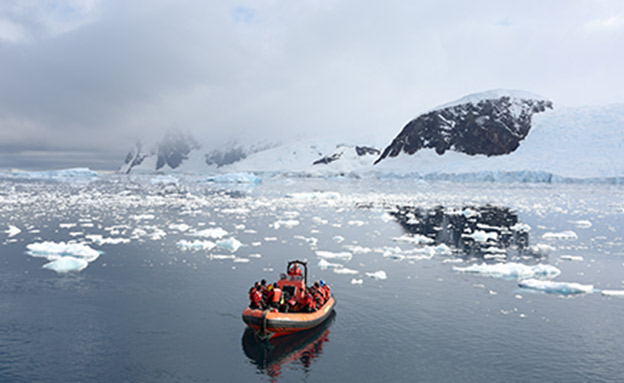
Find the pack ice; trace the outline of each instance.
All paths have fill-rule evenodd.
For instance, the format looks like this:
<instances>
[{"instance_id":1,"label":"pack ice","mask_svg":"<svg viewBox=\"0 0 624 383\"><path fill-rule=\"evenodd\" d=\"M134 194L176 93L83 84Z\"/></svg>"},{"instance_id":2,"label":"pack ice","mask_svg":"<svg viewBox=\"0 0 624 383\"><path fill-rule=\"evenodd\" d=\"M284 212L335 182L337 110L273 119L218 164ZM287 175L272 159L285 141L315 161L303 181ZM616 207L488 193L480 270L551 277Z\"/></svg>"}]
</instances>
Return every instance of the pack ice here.
<instances>
[{"instance_id":1,"label":"pack ice","mask_svg":"<svg viewBox=\"0 0 624 383\"><path fill-rule=\"evenodd\" d=\"M539 264L531 266L513 262L508 263L492 264L476 264L466 267L460 267L454 266L453 271L462 273L475 274L497 278L510 279L521 279L542 277L543 278L553 278L559 275L561 271L557 268L551 265Z\"/></svg>"}]
</instances>

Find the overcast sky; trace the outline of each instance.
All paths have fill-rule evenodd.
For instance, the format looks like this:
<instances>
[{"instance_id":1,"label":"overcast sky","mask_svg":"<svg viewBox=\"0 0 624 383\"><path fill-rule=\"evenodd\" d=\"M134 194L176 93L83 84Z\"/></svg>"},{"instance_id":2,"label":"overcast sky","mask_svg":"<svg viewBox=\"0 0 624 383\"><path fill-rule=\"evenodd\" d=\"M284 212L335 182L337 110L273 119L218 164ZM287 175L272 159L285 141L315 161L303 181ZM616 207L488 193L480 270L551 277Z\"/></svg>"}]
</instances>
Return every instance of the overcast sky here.
<instances>
[{"instance_id":1,"label":"overcast sky","mask_svg":"<svg viewBox=\"0 0 624 383\"><path fill-rule=\"evenodd\" d=\"M201 142L217 142L232 135L259 137L290 137L301 133L335 135L344 141L352 136L354 143L389 143L408 121L425 110L475 92L498 88L523 89L550 98L557 105L624 103L624 0L505 1L495 0L449 1L276 0L222 1L148 0L142 1L54 0L1 0L0 5L0 168L48 168L87 166L96 169L116 169L135 140L159 136L168 128L192 130Z\"/></svg>"}]
</instances>

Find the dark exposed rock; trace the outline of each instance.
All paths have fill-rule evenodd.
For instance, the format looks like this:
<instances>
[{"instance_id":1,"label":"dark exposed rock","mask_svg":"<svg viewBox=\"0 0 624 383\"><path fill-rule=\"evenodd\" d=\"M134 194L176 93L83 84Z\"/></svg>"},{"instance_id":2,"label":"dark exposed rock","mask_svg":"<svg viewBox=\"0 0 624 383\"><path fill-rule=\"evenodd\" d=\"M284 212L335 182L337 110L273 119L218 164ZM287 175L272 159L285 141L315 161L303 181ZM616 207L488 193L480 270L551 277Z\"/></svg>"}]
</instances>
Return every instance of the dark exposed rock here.
<instances>
[{"instance_id":1,"label":"dark exposed rock","mask_svg":"<svg viewBox=\"0 0 624 383\"><path fill-rule=\"evenodd\" d=\"M529 134L533 114L543 112L547 109L552 107L552 101L536 98L519 98L508 95L504 95L497 98L484 99L474 102L468 102L441 108L424 114L409 122L384 151L375 164L387 157L395 157L402 152L411 155L422 149L427 148L435 149L438 154L444 154L447 150L451 150L472 155L482 154L488 156L492 156L508 154L517 149L521 141Z\"/></svg>"},{"instance_id":2,"label":"dark exposed rock","mask_svg":"<svg viewBox=\"0 0 624 383\"><path fill-rule=\"evenodd\" d=\"M328 164L333 162L342 158L346 151L350 150L354 150L357 156L361 157L367 155L378 155L381 151L377 149L372 147L361 146L357 146L339 145L338 146L335 152L329 155L323 157L313 162L313 165Z\"/></svg>"},{"instance_id":3,"label":"dark exposed rock","mask_svg":"<svg viewBox=\"0 0 624 383\"><path fill-rule=\"evenodd\" d=\"M216 150L209 153L205 155L205 161L207 165L215 165L219 167L231 164L241 160L247 157L246 152L242 148L238 147L234 147L226 150Z\"/></svg>"},{"instance_id":4,"label":"dark exposed rock","mask_svg":"<svg viewBox=\"0 0 624 383\"><path fill-rule=\"evenodd\" d=\"M157 156L156 171L167 165L174 170L176 168L181 164L183 160L187 159L188 155L191 151L200 147L193 137L189 134L185 134L176 130L166 132L165 136L158 146Z\"/></svg>"}]
</instances>

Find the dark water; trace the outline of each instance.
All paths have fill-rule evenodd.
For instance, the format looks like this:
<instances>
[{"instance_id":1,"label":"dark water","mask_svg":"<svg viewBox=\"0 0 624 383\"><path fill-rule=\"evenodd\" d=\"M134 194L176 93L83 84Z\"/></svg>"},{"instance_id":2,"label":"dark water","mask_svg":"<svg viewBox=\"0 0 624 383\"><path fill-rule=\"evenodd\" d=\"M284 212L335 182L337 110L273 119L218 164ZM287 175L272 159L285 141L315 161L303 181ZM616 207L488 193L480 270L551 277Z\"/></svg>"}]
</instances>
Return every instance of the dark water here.
<instances>
[{"instance_id":1,"label":"dark water","mask_svg":"<svg viewBox=\"0 0 624 383\"><path fill-rule=\"evenodd\" d=\"M1 231L13 224L23 231L10 238L0 231L0 382L31 382L140 381L161 382L304 381L309 382L516 381L615 382L624 380L624 298L600 295L601 289L624 290L624 189L610 186L570 185L425 184L406 181L265 179L261 186L225 188L188 179L169 186L167 179L109 177L90 183L0 180ZM290 259L310 260L312 278L328 280L337 299L336 314L320 328L269 344L258 343L240 320L248 288L256 279L274 280ZM508 261L526 264L548 263L562 270L555 280L595 285L595 293L578 295L547 294L519 288L517 281L458 273L451 268L483 262L483 245L461 235L469 225L474 232L482 222L452 221L443 214L435 218L440 206L446 211L495 207L489 226L527 224L532 228L526 235L510 230L495 245L507 250ZM84 270L64 274L41 268L48 261L25 254L28 244L46 241L66 242L74 239L104 253ZM245 245L233 253L225 249L185 251L175 244L180 240L213 239L188 236L190 231L219 226ZM421 245L392 240L414 231L450 247L454 254L400 258ZM351 260L329 260L359 272L351 276L318 267L317 251L352 252ZM132 239L129 243L99 245L86 238L90 234ZM574 231L576 239L546 240L544 233ZM536 254L525 249L540 243L554 247L548 254ZM418 211L424 228L397 217ZM370 279L365 272L386 271L386 280ZM562 255L583 256L583 261L564 261ZM183 232L169 226L183 223L191 227ZM371 251L362 254L347 246L359 246ZM400 248L384 258L384 250ZM234 254L238 259L217 257ZM578 221L591 221L590 228ZM75 227L58 226L75 222Z\"/></svg>"}]
</instances>

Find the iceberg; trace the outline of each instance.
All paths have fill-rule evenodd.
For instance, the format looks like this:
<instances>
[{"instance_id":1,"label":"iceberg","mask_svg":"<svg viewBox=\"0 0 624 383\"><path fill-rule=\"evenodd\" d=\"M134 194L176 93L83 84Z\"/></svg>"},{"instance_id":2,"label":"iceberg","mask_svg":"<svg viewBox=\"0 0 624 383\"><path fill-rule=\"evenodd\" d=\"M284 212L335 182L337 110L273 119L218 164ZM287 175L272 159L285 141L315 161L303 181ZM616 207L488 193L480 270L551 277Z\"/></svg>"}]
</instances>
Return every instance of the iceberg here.
<instances>
[{"instance_id":1,"label":"iceberg","mask_svg":"<svg viewBox=\"0 0 624 383\"><path fill-rule=\"evenodd\" d=\"M624 290L602 290L601 293L603 296L607 296L624 297Z\"/></svg>"},{"instance_id":2,"label":"iceberg","mask_svg":"<svg viewBox=\"0 0 624 383\"><path fill-rule=\"evenodd\" d=\"M9 225L8 229L3 232L7 233L8 238L14 237L15 236L21 232L21 228L20 230L18 227L11 225Z\"/></svg>"},{"instance_id":3,"label":"iceberg","mask_svg":"<svg viewBox=\"0 0 624 383\"><path fill-rule=\"evenodd\" d=\"M90 181L98 177L98 173L87 168L69 168L71 169L66 169L47 171L13 171L12 173L14 177L20 178L68 181Z\"/></svg>"},{"instance_id":4,"label":"iceberg","mask_svg":"<svg viewBox=\"0 0 624 383\"><path fill-rule=\"evenodd\" d=\"M387 275L385 271L381 270L374 272L366 272L366 275L371 278L379 280L383 280L387 279Z\"/></svg>"},{"instance_id":5,"label":"iceberg","mask_svg":"<svg viewBox=\"0 0 624 383\"><path fill-rule=\"evenodd\" d=\"M91 248L86 245L77 243L73 244L62 242L57 243L48 241L28 244L26 253L34 257L44 258L50 261L42 267L53 270L59 273L64 273L72 271L80 271L86 268L88 264L96 260L99 256L100 252Z\"/></svg>"},{"instance_id":6,"label":"iceberg","mask_svg":"<svg viewBox=\"0 0 624 383\"><path fill-rule=\"evenodd\" d=\"M564 295L593 293L594 289L594 285L585 285L577 283L548 281L533 279L527 279L519 282L519 287L541 291L548 293L560 294Z\"/></svg>"},{"instance_id":7,"label":"iceberg","mask_svg":"<svg viewBox=\"0 0 624 383\"><path fill-rule=\"evenodd\" d=\"M559 275L562 272L557 268L551 265L539 264L531 266L518 263L510 262L511 263L489 264L476 264L466 267L461 267L455 266L451 269L456 272L486 276L507 279L521 279L541 277L542 278L553 278Z\"/></svg>"},{"instance_id":8,"label":"iceberg","mask_svg":"<svg viewBox=\"0 0 624 383\"><path fill-rule=\"evenodd\" d=\"M252 173L246 172L241 172L237 173L230 173L214 176L207 177L202 180L205 182L219 183L234 184L246 184L257 185L262 183L262 179Z\"/></svg>"},{"instance_id":9,"label":"iceberg","mask_svg":"<svg viewBox=\"0 0 624 383\"><path fill-rule=\"evenodd\" d=\"M216 246L226 250L229 250L231 252L236 252L242 245L242 243L232 236L231 238L226 239L216 242Z\"/></svg>"}]
</instances>

